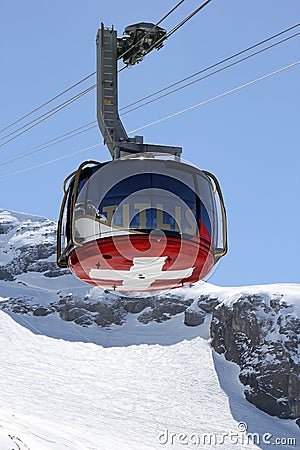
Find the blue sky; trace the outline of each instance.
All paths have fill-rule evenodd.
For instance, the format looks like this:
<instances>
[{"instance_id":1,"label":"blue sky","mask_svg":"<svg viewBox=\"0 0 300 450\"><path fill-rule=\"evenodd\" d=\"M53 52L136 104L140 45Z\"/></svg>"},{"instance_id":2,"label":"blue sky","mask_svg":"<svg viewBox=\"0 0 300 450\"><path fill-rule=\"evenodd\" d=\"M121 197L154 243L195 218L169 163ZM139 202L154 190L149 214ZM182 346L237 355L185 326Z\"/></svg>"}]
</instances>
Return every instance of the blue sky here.
<instances>
[{"instance_id":1,"label":"blue sky","mask_svg":"<svg viewBox=\"0 0 300 450\"><path fill-rule=\"evenodd\" d=\"M299 65L256 84L140 132L147 142L183 146L183 158L202 168L213 172L221 183L228 215L229 252L209 281L222 285L258 284L284 282L299 282L299 195L300 191L299 112ZM141 21L156 22L176 4L175 0L142 2L136 0L103 2L70 0L45 2L19 0L15 2L3 1L1 11L1 108L0 129L4 127L95 70L95 36L101 20L108 26L114 24L120 36L127 25ZM299 22L300 8L298 0L256 0L249 2L237 0L213 0L207 7L170 38L159 52L154 51L140 64L120 74L120 107L147 95ZM85 159L107 160L111 157L103 145L64 160L16 175L5 176L13 172L31 167L102 142L102 138L97 128L54 146L8 164L1 163L53 138L94 120L96 116L95 91L92 92L0 149L0 170L1 196L0 207L45 216L56 221L61 200L63 179ZM129 131L234 88L299 60L300 36L155 103L124 116L124 124ZM169 30L201 3L193 0L187 1L161 25ZM93 83L92 79L70 93L75 94Z\"/></svg>"}]
</instances>

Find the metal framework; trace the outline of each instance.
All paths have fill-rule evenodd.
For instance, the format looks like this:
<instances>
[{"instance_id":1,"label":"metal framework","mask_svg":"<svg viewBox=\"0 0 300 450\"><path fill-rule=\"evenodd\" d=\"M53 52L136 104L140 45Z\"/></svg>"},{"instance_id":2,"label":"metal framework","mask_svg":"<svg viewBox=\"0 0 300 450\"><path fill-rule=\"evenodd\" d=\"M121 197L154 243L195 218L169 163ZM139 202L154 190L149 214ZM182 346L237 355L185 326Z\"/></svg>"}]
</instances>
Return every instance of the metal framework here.
<instances>
[{"instance_id":1,"label":"metal framework","mask_svg":"<svg viewBox=\"0 0 300 450\"><path fill-rule=\"evenodd\" d=\"M97 46L97 118L99 127L104 139L113 159L133 153L143 153L148 152L170 154L179 159L182 152L182 147L167 146L150 144L144 144L142 136L136 136L133 138L129 138L119 116L118 107L118 78L117 61L122 58L127 61L130 54L130 64L132 65L141 61L146 54L154 48L160 48L164 30L152 24L147 24L143 23L130 26L125 31L130 35L120 38L117 37L117 32L112 28L105 28L102 22L101 27L98 31L96 40Z\"/></svg>"}]
</instances>

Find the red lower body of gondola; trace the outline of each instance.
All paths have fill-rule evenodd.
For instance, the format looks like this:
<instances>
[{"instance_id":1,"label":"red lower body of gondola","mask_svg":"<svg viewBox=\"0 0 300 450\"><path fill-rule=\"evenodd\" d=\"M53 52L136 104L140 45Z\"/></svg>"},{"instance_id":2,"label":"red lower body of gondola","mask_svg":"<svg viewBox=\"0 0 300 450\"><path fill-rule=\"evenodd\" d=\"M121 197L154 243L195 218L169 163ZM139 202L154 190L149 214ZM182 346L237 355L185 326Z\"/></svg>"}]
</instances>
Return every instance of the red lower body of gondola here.
<instances>
[{"instance_id":1,"label":"red lower body of gondola","mask_svg":"<svg viewBox=\"0 0 300 450\"><path fill-rule=\"evenodd\" d=\"M192 284L206 277L214 265L214 258L209 241L205 239L200 240L195 238L187 239L180 237L157 236L142 234L131 234L99 239L85 244L81 247L78 247L71 252L68 259L69 266L74 275L87 283L107 289L112 289L120 291L149 291L170 289Z\"/></svg>"}]
</instances>

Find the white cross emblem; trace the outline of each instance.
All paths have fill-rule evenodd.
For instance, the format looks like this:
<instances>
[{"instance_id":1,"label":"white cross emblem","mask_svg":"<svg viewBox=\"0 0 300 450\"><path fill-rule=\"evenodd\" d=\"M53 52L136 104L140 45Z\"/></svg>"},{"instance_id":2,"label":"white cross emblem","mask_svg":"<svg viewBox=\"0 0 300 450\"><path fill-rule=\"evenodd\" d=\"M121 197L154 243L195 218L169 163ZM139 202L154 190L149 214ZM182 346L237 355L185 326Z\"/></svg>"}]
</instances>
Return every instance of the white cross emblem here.
<instances>
[{"instance_id":1,"label":"white cross emblem","mask_svg":"<svg viewBox=\"0 0 300 450\"><path fill-rule=\"evenodd\" d=\"M164 257L141 257L133 258L133 266L128 270L91 269L89 274L91 278L98 279L115 281L120 279L123 281L122 286L131 289L137 288L146 289L156 280L181 279L191 276L194 268L183 269L179 270L171 270L163 271L162 268L168 256Z\"/></svg>"}]
</instances>

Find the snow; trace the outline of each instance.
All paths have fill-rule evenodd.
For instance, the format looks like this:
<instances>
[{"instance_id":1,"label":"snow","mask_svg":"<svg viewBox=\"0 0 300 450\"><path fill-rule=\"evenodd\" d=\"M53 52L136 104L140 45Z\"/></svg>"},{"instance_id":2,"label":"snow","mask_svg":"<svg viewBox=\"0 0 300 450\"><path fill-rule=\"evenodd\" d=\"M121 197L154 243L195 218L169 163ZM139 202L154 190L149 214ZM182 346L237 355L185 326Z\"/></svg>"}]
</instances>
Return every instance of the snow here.
<instances>
[{"instance_id":1,"label":"snow","mask_svg":"<svg viewBox=\"0 0 300 450\"><path fill-rule=\"evenodd\" d=\"M46 221L41 224L40 222L33 222L29 220L22 223L22 226L16 229L14 234L8 242L16 249L25 246L35 245L39 243L47 244L51 244L54 242L53 229L53 222L49 221Z\"/></svg>"},{"instance_id":2,"label":"snow","mask_svg":"<svg viewBox=\"0 0 300 450\"><path fill-rule=\"evenodd\" d=\"M198 417L200 427L204 421L209 431L215 429L211 421L227 400L222 391L218 401L213 401L214 391L213 387L218 381L210 363L211 353L208 343L199 338L174 345L170 349L159 345L149 346L144 344L138 346L105 348L92 344L73 343L34 335L16 324L3 313L0 313L0 327L6 331L0 337L1 353L1 391L6 394L0 399L1 409L13 406L16 417L29 415L34 416L33 434L37 420L47 424L50 430L59 428L66 424L66 430L62 429L62 435L70 440L71 448L77 449L88 448L154 448L158 445L157 434L167 428L191 427L201 403L205 391L205 404L212 401L212 407L208 412L210 419ZM228 409L217 426L220 431L229 425L235 426ZM199 368L207 366L205 380L199 380ZM31 445L22 431L18 430L18 436L27 446ZM191 353L199 353L197 360L192 363L189 359ZM187 384L190 388L184 392L186 401L181 401L183 387ZM38 433L40 440L45 441L45 428L42 433ZM51 434L47 440L58 439Z\"/></svg>"},{"instance_id":3,"label":"snow","mask_svg":"<svg viewBox=\"0 0 300 450\"><path fill-rule=\"evenodd\" d=\"M236 433L239 422L243 421L247 423L251 432L271 433L275 436L295 437L298 429L293 422L275 419L259 411L244 399L242 389L237 380L237 367L212 352L208 339L194 335L206 333L207 324L191 328L184 326L179 316L163 324L136 325L135 316L123 327L115 327L111 330L97 329L103 345L86 342L75 342L84 338L87 330L81 328L81 338L78 337L73 324L67 324L60 320L62 329L70 325L69 333L76 336L73 340L57 339L33 333L4 313L0 311L0 384L2 394L0 398L0 450L11 450L12 441L8 436L14 436L22 441L24 450L46 450L51 449L92 450L182 448L179 438L180 432L189 436L206 434L221 436L225 433ZM168 443L164 445L159 442L159 435L164 440L168 429ZM240 448L227 441L226 450ZM248 449L264 448L251 444ZM172 446L170 433L175 433ZM191 443L187 448L194 448ZM41 318L46 322L49 318Z\"/></svg>"},{"instance_id":4,"label":"snow","mask_svg":"<svg viewBox=\"0 0 300 450\"><path fill-rule=\"evenodd\" d=\"M258 295L264 298L265 303L268 307L270 304L270 300L276 298L281 298L281 302L291 306L291 308L287 308L286 312L290 314L292 313L299 318L300 314L300 284L288 283L283 283L263 285L244 286L234 287L223 287L215 286L206 282L200 282L192 288L193 294L195 298L201 295L209 295L212 297L218 298L220 302L230 307L242 296ZM183 293L186 297L185 291L183 289Z\"/></svg>"},{"instance_id":5,"label":"snow","mask_svg":"<svg viewBox=\"0 0 300 450\"><path fill-rule=\"evenodd\" d=\"M85 287L86 292L89 292L90 288L89 286L80 282L76 283L76 279L70 274L65 276L57 277L54 284L53 279L54 278L42 277L40 272L31 272L23 273L16 276L16 282L24 286L24 282L27 287L42 291L55 292L58 290L68 290L80 287ZM14 283L11 285L14 286Z\"/></svg>"},{"instance_id":6,"label":"snow","mask_svg":"<svg viewBox=\"0 0 300 450\"><path fill-rule=\"evenodd\" d=\"M142 324L137 319L138 314L128 314L125 325L113 325L106 329L95 325L84 327L62 320L57 313L44 317L0 311L0 450L146 450L194 448L223 448L227 450L268 449L273 445L277 449L300 449L300 432L294 421L277 419L261 412L244 399L244 388L238 380L239 368L214 352L211 347L209 327L211 317L207 313L204 324L195 327L184 326L182 313L165 322ZM70 293L74 296L87 297L92 301L103 301L103 290L90 287L68 274L50 279L39 272L31 271L17 275L15 281L0 280L0 303L10 298L23 298L32 304L47 305ZM217 298L230 307L243 295L260 294L267 306L274 297L289 307L281 309L281 314L300 316L300 284L281 284L241 287L218 287L201 281L191 288L183 288L167 292L188 299L197 299L204 294ZM54 222L27 214L0 210L0 224L8 225L8 232L0 235L0 261L4 266L18 255L20 247L54 241ZM245 423L248 433L257 433L261 443L246 443L247 435L241 429ZM275 445L275 438L296 438L297 445ZM113 292L105 297L107 302L115 300L119 294ZM238 435L239 443L230 441L227 435ZM270 339L279 339L275 328L269 335ZM202 442L205 434L218 442ZM269 443L261 442L266 433L272 437ZM140 298L150 294L137 293L130 296ZM53 254L42 261L53 261ZM195 438L203 439L200 444L195 444Z\"/></svg>"},{"instance_id":7,"label":"snow","mask_svg":"<svg viewBox=\"0 0 300 450\"><path fill-rule=\"evenodd\" d=\"M20 222L26 221L39 222L48 221L49 219L43 217L30 214L23 212L18 212L10 210L5 210L2 208L0 208L0 223L7 220L15 223Z\"/></svg>"}]
</instances>

